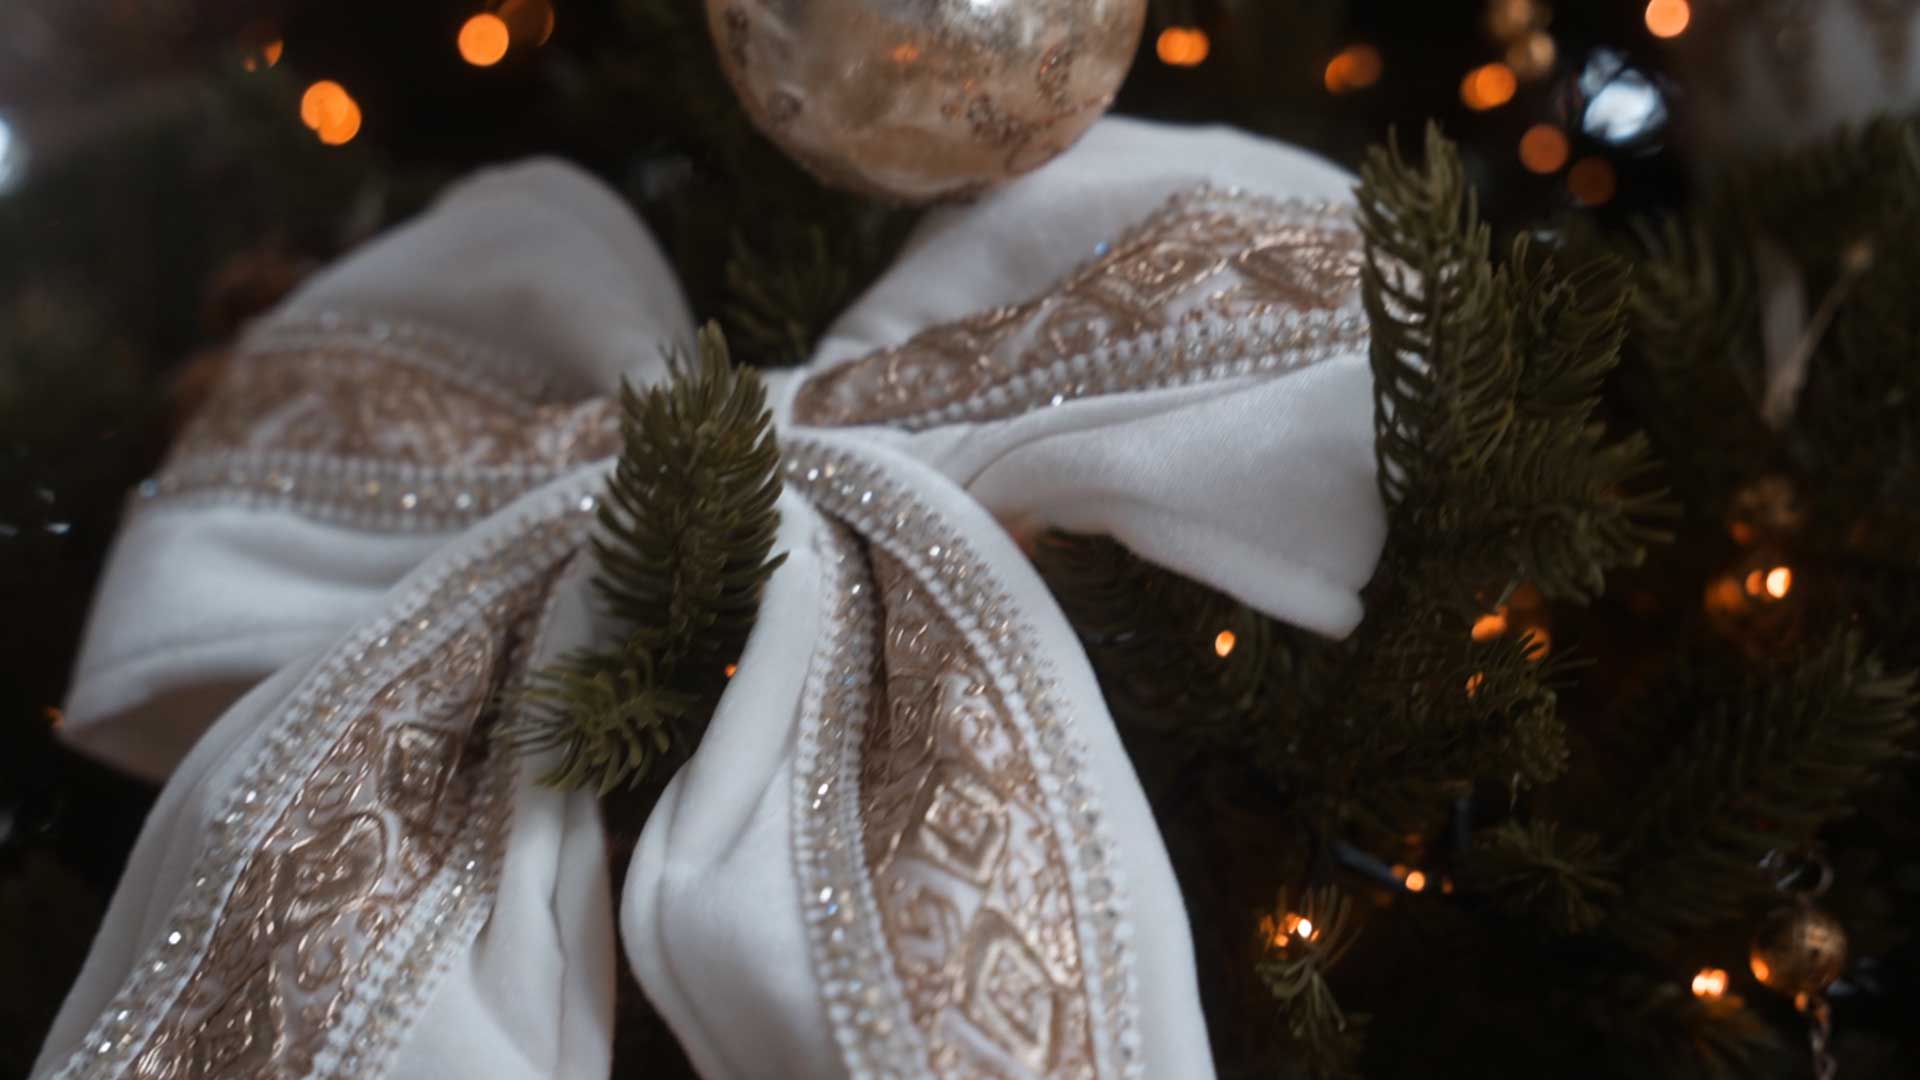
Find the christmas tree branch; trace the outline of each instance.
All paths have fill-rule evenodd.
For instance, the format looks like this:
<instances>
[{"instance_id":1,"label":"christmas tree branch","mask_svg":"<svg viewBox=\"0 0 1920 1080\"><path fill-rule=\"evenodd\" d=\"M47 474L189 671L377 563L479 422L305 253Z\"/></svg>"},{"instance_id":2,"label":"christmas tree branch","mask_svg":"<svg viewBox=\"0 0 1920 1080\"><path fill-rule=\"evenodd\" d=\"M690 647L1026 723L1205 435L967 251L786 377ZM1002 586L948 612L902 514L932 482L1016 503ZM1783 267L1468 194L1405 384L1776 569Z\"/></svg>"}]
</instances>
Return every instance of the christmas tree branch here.
<instances>
[{"instance_id":1,"label":"christmas tree branch","mask_svg":"<svg viewBox=\"0 0 1920 1080\"><path fill-rule=\"evenodd\" d=\"M665 754L690 751L754 622L762 586L784 557L770 555L777 525L778 457L763 387L753 371L732 367L722 334L711 325L700 333L696 358L674 364L669 382L642 390L622 387L622 449L599 512L603 534L592 541L600 568L594 584L627 636L619 646L572 655L533 675L514 703L499 738L522 752L561 747L563 756L544 781L562 787L591 786L604 795L620 785L637 786Z\"/></svg>"}]
</instances>

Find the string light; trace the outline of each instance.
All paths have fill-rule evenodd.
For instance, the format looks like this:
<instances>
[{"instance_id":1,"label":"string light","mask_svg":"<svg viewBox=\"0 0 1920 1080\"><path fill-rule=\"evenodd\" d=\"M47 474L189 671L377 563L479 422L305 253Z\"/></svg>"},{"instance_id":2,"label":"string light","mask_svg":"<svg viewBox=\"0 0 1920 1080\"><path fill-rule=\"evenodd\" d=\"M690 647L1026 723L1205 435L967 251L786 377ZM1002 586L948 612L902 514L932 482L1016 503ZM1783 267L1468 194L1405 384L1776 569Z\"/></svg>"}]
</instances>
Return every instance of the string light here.
<instances>
[{"instance_id":1,"label":"string light","mask_svg":"<svg viewBox=\"0 0 1920 1080\"><path fill-rule=\"evenodd\" d=\"M1722 969L1712 968L1704 968L1694 975L1691 985L1692 992L1696 997L1708 1000L1719 999L1724 995L1728 985L1728 973ZM1757 967L1761 962L1755 961Z\"/></svg>"},{"instance_id":2,"label":"string light","mask_svg":"<svg viewBox=\"0 0 1920 1080\"><path fill-rule=\"evenodd\" d=\"M1768 982L1772 974L1769 966L1763 958L1758 955L1751 955L1750 960L1750 969L1757 980L1764 984Z\"/></svg>"},{"instance_id":3,"label":"string light","mask_svg":"<svg viewBox=\"0 0 1920 1080\"><path fill-rule=\"evenodd\" d=\"M303 123L315 132L321 141L328 145L342 145L352 140L360 130L362 118L359 106L341 84L332 80L319 80L310 85L303 94L300 105L300 116Z\"/></svg>"},{"instance_id":4,"label":"string light","mask_svg":"<svg viewBox=\"0 0 1920 1080\"><path fill-rule=\"evenodd\" d=\"M21 181L25 171L25 147L20 139L15 136L13 128L4 114L0 114L0 195L10 191Z\"/></svg>"},{"instance_id":5,"label":"string light","mask_svg":"<svg viewBox=\"0 0 1920 1080\"><path fill-rule=\"evenodd\" d=\"M724 671L725 677L731 679L737 672L738 668L737 664L730 663L725 666Z\"/></svg>"},{"instance_id":6,"label":"string light","mask_svg":"<svg viewBox=\"0 0 1920 1080\"><path fill-rule=\"evenodd\" d=\"M1566 135L1555 125L1543 122L1534 125L1525 132L1519 144L1519 157L1524 167L1533 173L1545 175L1555 173L1565 166L1570 153L1570 145Z\"/></svg>"},{"instance_id":7,"label":"string light","mask_svg":"<svg viewBox=\"0 0 1920 1080\"><path fill-rule=\"evenodd\" d=\"M1568 174L1568 187L1574 198L1584 206L1595 207L1603 205L1613 198L1617 189L1617 178L1613 168L1605 159L1597 157L1586 157L1575 163Z\"/></svg>"},{"instance_id":8,"label":"string light","mask_svg":"<svg viewBox=\"0 0 1920 1080\"><path fill-rule=\"evenodd\" d=\"M244 70L252 72L276 66L284 52L284 40L276 39L265 43L257 54L249 55L242 60Z\"/></svg>"},{"instance_id":9,"label":"string light","mask_svg":"<svg viewBox=\"0 0 1920 1080\"><path fill-rule=\"evenodd\" d=\"M1384 65L1380 52L1370 44L1358 43L1346 47L1328 62L1324 74L1325 87L1332 94L1342 94L1370 87L1378 81L1383 71Z\"/></svg>"},{"instance_id":10,"label":"string light","mask_svg":"<svg viewBox=\"0 0 1920 1080\"><path fill-rule=\"evenodd\" d=\"M1467 679L1465 690L1469 699L1474 698L1485 684L1486 678L1483 672L1476 672Z\"/></svg>"},{"instance_id":11,"label":"string light","mask_svg":"<svg viewBox=\"0 0 1920 1080\"><path fill-rule=\"evenodd\" d=\"M1156 51L1160 60L1167 65L1177 67L1194 67L1204 62L1210 51L1210 41L1205 31L1195 27L1167 27L1159 36L1156 43Z\"/></svg>"},{"instance_id":12,"label":"string light","mask_svg":"<svg viewBox=\"0 0 1920 1080\"><path fill-rule=\"evenodd\" d=\"M1647 28L1654 36L1665 39L1676 37L1685 31L1690 22L1691 16L1690 6L1686 0L1650 0L1646 7L1644 17Z\"/></svg>"},{"instance_id":13,"label":"string light","mask_svg":"<svg viewBox=\"0 0 1920 1080\"><path fill-rule=\"evenodd\" d=\"M463 59L473 66L486 67L496 64L506 55L511 41L511 34L505 21L492 13L481 13L471 17L461 27L457 36L457 47Z\"/></svg>"},{"instance_id":14,"label":"string light","mask_svg":"<svg viewBox=\"0 0 1920 1080\"><path fill-rule=\"evenodd\" d=\"M1484 111L1499 107L1511 101L1517 89L1517 79L1513 70L1504 63L1496 62L1484 65L1469 72L1463 79L1460 90L1462 100L1468 107L1477 111Z\"/></svg>"},{"instance_id":15,"label":"string light","mask_svg":"<svg viewBox=\"0 0 1920 1080\"><path fill-rule=\"evenodd\" d=\"M1777 566L1767 572L1764 583L1766 594L1775 599L1783 599L1791 589L1793 576L1790 568L1785 566Z\"/></svg>"},{"instance_id":16,"label":"string light","mask_svg":"<svg viewBox=\"0 0 1920 1080\"><path fill-rule=\"evenodd\" d=\"M1295 940L1310 941L1316 939L1320 932L1310 918L1293 912L1288 912L1279 919L1270 914L1262 916L1259 927L1263 936L1275 947L1285 948Z\"/></svg>"},{"instance_id":17,"label":"string light","mask_svg":"<svg viewBox=\"0 0 1920 1080\"><path fill-rule=\"evenodd\" d=\"M1554 39L1544 31L1534 31L1514 42L1506 52L1506 61L1521 79L1536 79L1546 75L1552 68L1558 55Z\"/></svg>"},{"instance_id":18,"label":"string light","mask_svg":"<svg viewBox=\"0 0 1920 1080\"><path fill-rule=\"evenodd\" d=\"M1427 878L1423 871L1411 870L1405 877L1403 883L1409 892L1418 893L1423 892L1427 885Z\"/></svg>"},{"instance_id":19,"label":"string light","mask_svg":"<svg viewBox=\"0 0 1920 1080\"><path fill-rule=\"evenodd\" d=\"M1496 639L1506 633L1509 626L1506 607L1503 606L1497 610L1480 616L1473 625L1471 631L1471 639L1476 642L1484 642Z\"/></svg>"},{"instance_id":20,"label":"string light","mask_svg":"<svg viewBox=\"0 0 1920 1080\"><path fill-rule=\"evenodd\" d=\"M555 14L552 4L546 0L506 0L493 10L509 27L510 39L524 43L529 42L535 47L544 46L551 37L555 26Z\"/></svg>"},{"instance_id":21,"label":"string light","mask_svg":"<svg viewBox=\"0 0 1920 1080\"><path fill-rule=\"evenodd\" d=\"M1538 13L1533 0L1491 0L1486 16L1488 32L1494 37L1501 40L1511 40L1524 34L1535 26L1538 19Z\"/></svg>"},{"instance_id":22,"label":"string light","mask_svg":"<svg viewBox=\"0 0 1920 1080\"><path fill-rule=\"evenodd\" d=\"M1238 639L1232 630L1222 630L1216 636L1213 643L1214 651L1218 657L1225 658L1233 652Z\"/></svg>"}]
</instances>

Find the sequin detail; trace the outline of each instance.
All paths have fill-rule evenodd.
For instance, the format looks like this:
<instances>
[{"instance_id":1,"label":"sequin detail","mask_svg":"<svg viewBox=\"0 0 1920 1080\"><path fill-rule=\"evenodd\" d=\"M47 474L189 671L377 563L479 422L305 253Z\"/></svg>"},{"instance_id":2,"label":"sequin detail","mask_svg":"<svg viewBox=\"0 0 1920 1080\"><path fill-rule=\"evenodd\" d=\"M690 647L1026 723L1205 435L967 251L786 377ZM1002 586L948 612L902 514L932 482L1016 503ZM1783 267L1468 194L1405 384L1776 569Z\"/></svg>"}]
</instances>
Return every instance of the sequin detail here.
<instances>
[{"instance_id":1,"label":"sequin detail","mask_svg":"<svg viewBox=\"0 0 1920 1080\"><path fill-rule=\"evenodd\" d=\"M618 411L612 400L548 401L552 381L521 374L541 367L461 345L450 335L418 327L334 315L272 321L250 336L236 352L207 404L186 428L160 473L138 489L143 500L186 497L284 508L331 523L390 531L441 531L470 524L577 464L618 452Z\"/></svg>"},{"instance_id":2,"label":"sequin detail","mask_svg":"<svg viewBox=\"0 0 1920 1080\"><path fill-rule=\"evenodd\" d=\"M508 666L502 660L559 564L582 544L592 516L579 508L598 477L585 476L529 506L522 519L409 592L385 617L339 644L290 697L243 772L210 811L208 844L197 854L186 891L78 1052L54 1076L61 1078L137 1077L146 1080L311 1077L320 1080L378 1075L460 944L470 940L491 904L511 809L509 760L479 753L468 739Z\"/></svg>"},{"instance_id":3,"label":"sequin detail","mask_svg":"<svg viewBox=\"0 0 1920 1080\"><path fill-rule=\"evenodd\" d=\"M1138 1077L1140 1065L1133 964L1115 847L1104 831L1099 799L1069 717L1009 595L954 528L872 464L816 441L789 438L787 481L853 530L831 541L825 559L834 569L832 628L813 665L796 764L795 844L815 963L839 1045L855 1077Z\"/></svg>"},{"instance_id":4,"label":"sequin detail","mask_svg":"<svg viewBox=\"0 0 1920 1080\"><path fill-rule=\"evenodd\" d=\"M1361 237L1344 205L1275 200L1237 191L1202 188L1175 195L1159 212L1038 298L926 329L905 342L812 376L799 390L792 409L799 424L831 427L883 423L916 431L952 422L996 420L1090 396L1168 387L1304 366L1363 346L1368 336L1357 289L1363 258Z\"/></svg>"}]
</instances>

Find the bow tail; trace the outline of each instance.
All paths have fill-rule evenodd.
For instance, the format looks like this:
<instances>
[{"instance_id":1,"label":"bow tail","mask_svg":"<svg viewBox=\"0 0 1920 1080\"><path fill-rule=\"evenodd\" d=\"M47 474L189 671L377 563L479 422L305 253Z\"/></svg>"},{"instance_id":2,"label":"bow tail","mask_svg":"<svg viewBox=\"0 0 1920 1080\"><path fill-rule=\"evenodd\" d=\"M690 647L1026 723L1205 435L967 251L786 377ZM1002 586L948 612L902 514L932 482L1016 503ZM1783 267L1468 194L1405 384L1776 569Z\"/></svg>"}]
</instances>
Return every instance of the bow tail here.
<instances>
[{"instance_id":1,"label":"bow tail","mask_svg":"<svg viewBox=\"0 0 1920 1080\"><path fill-rule=\"evenodd\" d=\"M791 496L782 504L794 557L781 569L741 667L700 750L649 821L626 886L622 924L631 961L706 1077L837 1074L939 1076L1210 1076L1183 905L1143 795L1073 632L1014 542L964 491L930 467L857 436L809 432L784 439ZM785 1016L773 1030L799 1044L777 1052L731 1044L700 1017ZM809 997L824 1014L824 1028L791 1024ZM751 956L752 971L714 971L711 958Z\"/></svg>"}]
</instances>

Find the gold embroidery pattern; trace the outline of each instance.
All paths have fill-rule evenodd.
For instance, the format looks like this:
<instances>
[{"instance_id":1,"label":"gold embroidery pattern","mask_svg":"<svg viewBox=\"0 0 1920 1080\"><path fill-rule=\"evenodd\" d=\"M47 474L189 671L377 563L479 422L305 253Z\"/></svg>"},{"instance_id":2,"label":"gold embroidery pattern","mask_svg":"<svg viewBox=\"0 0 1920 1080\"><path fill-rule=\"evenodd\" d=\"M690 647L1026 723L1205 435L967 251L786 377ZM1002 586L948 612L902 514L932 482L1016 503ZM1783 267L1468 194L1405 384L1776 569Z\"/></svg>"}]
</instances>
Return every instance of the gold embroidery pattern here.
<instances>
[{"instance_id":1,"label":"gold embroidery pattern","mask_svg":"<svg viewBox=\"0 0 1920 1080\"><path fill-rule=\"evenodd\" d=\"M135 1077L139 1080L323 1080L378 1075L459 943L469 940L490 906L511 811L509 760L478 754L469 737L514 661L513 653L556 568L582 541L591 519L593 478L584 478L548 496L467 556L417 588L396 612L346 641L296 690L241 776L211 812L209 842L196 859L190 888L59 1078Z\"/></svg>"},{"instance_id":2,"label":"gold embroidery pattern","mask_svg":"<svg viewBox=\"0 0 1920 1080\"><path fill-rule=\"evenodd\" d=\"M189 496L289 507L309 517L386 530L449 530L479 519L574 465L614 454L619 448L618 411L610 399L544 403L528 394L549 392L524 379L518 386L497 376L513 366L489 353L480 358L435 331L335 319L318 323L271 324L241 347L209 401L184 432L160 474L140 487L143 499Z\"/></svg>"},{"instance_id":3,"label":"gold embroidery pattern","mask_svg":"<svg viewBox=\"0 0 1920 1080\"><path fill-rule=\"evenodd\" d=\"M1087 999L1082 984L1068 873L1026 745L1010 721L1007 704L962 635L897 560L876 551L871 556L884 614L885 707L870 720L864 733L859 794L869 872L914 1021L927 1035L932 1061L952 1064L938 1071L945 1077L995 1070L977 1049L984 1040L1009 1056L1033 1076L1093 1076Z\"/></svg>"},{"instance_id":4,"label":"gold embroidery pattern","mask_svg":"<svg viewBox=\"0 0 1920 1080\"><path fill-rule=\"evenodd\" d=\"M1038 298L927 329L906 342L814 375L797 391L793 416L802 424L827 427L883 423L915 430L950 422L1003 419L1068 400L1301 366L1356 347L1367 339L1358 300L1362 242L1346 208L1328 204L1277 201L1244 193L1202 188L1177 195L1160 211Z\"/></svg>"},{"instance_id":5,"label":"gold embroidery pattern","mask_svg":"<svg viewBox=\"0 0 1920 1080\"><path fill-rule=\"evenodd\" d=\"M810 674L795 772L795 846L817 974L849 1071L964 1078L1079 1079L1140 1076L1134 978L1116 857L1068 715L1010 597L953 528L876 465L822 440L789 438L787 481L853 531L835 533L825 559L834 570L832 627Z\"/></svg>"}]
</instances>

